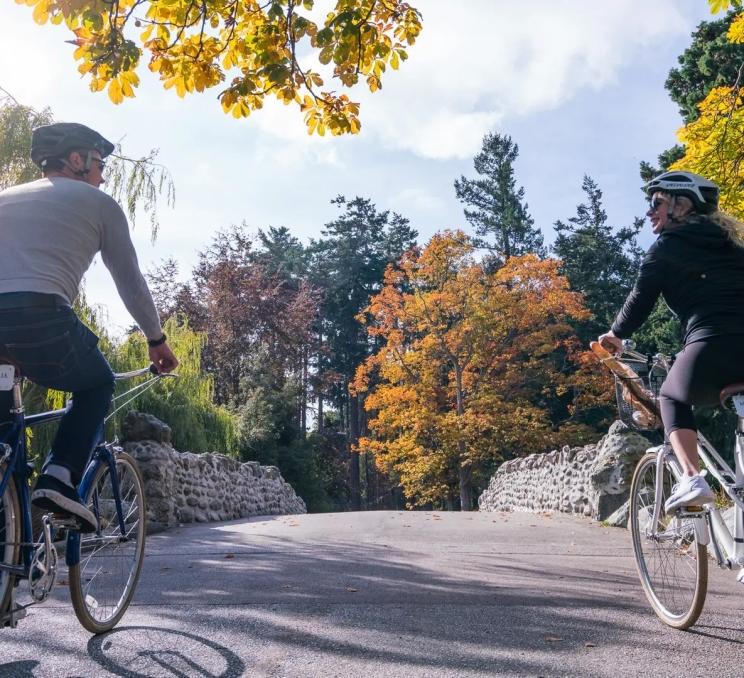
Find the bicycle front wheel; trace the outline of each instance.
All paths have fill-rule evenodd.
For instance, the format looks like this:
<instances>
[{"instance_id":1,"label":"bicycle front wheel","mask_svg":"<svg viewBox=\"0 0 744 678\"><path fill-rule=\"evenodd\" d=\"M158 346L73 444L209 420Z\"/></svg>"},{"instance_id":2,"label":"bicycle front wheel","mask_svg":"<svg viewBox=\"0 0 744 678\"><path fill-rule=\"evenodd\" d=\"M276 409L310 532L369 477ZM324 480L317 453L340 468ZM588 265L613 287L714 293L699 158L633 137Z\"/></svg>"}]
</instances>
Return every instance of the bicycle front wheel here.
<instances>
[{"instance_id":1,"label":"bicycle front wheel","mask_svg":"<svg viewBox=\"0 0 744 678\"><path fill-rule=\"evenodd\" d=\"M3 565L12 566L18 566L21 537L21 514L17 490L13 478L9 477L0 502L0 551ZM9 611L10 600L13 588L15 584L15 577L3 568L0 572L0 617ZM0 464L0 478L4 477L7 472L7 464Z\"/></svg>"},{"instance_id":2,"label":"bicycle front wheel","mask_svg":"<svg viewBox=\"0 0 744 678\"><path fill-rule=\"evenodd\" d=\"M116 476L118 483L121 512L117 509L117 497L109 463L103 462L97 469L86 498L87 506L98 518L98 532L79 535L79 556L77 564L69 567L69 582L73 608L81 624L92 633L102 633L113 628L123 616L133 596L141 570L144 557L146 517L144 483L135 461L127 453L120 452L115 455Z\"/></svg>"},{"instance_id":3,"label":"bicycle front wheel","mask_svg":"<svg viewBox=\"0 0 744 678\"><path fill-rule=\"evenodd\" d=\"M636 565L645 594L656 614L665 624L678 629L687 629L695 623L701 612L706 598L708 573L707 549L697 541L694 521L704 518L678 518L672 515L665 515L662 506L671 493L675 478L669 466L664 464L660 497L662 508L658 523L654 530L653 519L656 496L657 454L649 451L639 462L634 472L630 495L630 522Z\"/></svg>"}]
</instances>

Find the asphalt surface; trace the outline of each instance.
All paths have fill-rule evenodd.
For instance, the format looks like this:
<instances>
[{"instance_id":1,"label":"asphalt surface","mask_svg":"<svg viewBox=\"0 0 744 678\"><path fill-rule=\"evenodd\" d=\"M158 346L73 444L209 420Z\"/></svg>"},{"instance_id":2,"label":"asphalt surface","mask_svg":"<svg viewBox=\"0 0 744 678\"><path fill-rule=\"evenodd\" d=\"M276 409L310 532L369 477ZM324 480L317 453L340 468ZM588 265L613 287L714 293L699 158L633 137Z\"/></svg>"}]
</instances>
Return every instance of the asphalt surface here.
<instances>
[{"instance_id":1,"label":"asphalt surface","mask_svg":"<svg viewBox=\"0 0 744 678\"><path fill-rule=\"evenodd\" d=\"M316 677L623 676L744 676L744 620L740 612L743 589L731 572L720 571L711 562L711 584L705 611L692 632L677 632L662 625L651 613L638 584L628 532L586 520L558 515L373 512L256 518L245 521L183 527L149 537L144 571L135 600L117 630L93 637L78 624L70 603L63 571L52 599L31 609L16 629L0 630L0 677L158 676L179 677Z\"/></svg>"}]
</instances>

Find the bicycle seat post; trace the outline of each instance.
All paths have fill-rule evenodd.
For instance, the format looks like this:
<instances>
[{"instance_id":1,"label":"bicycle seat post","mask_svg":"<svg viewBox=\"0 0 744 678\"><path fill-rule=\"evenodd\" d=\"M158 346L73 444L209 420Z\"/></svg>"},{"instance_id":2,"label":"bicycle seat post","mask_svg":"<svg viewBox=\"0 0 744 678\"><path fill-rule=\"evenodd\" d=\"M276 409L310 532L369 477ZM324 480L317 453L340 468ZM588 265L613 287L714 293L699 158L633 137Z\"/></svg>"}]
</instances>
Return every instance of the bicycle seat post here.
<instances>
[{"instance_id":1,"label":"bicycle seat post","mask_svg":"<svg viewBox=\"0 0 744 678\"><path fill-rule=\"evenodd\" d=\"M24 411L22 396L22 391L21 387L22 383L22 376L16 376L14 380L12 391L12 405L11 414L22 414Z\"/></svg>"}]
</instances>

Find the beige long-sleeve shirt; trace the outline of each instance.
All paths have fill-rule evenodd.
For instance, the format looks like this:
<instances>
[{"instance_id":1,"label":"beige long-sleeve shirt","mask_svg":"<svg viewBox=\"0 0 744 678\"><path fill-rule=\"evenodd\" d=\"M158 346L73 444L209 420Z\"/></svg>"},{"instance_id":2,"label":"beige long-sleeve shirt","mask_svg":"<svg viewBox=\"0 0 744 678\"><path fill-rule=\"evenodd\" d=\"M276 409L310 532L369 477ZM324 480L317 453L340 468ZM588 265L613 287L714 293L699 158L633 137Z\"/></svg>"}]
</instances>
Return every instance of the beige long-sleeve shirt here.
<instances>
[{"instance_id":1,"label":"beige long-sleeve shirt","mask_svg":"<svg viewBox=\"0 0 744 678\"><path fill-rule=\"evenodd\" d=\"M63 177L48 177L0 191L0 292L37 292L59 295L71 303L78 294L80 282L97 252L101 252L103 261L112 276L119 294L127 309L148 339L158 339L162 334L159 318L145 279L141 273L125 215L116 201L108 195L85 182Z\"/></svg>"}]
</instances>

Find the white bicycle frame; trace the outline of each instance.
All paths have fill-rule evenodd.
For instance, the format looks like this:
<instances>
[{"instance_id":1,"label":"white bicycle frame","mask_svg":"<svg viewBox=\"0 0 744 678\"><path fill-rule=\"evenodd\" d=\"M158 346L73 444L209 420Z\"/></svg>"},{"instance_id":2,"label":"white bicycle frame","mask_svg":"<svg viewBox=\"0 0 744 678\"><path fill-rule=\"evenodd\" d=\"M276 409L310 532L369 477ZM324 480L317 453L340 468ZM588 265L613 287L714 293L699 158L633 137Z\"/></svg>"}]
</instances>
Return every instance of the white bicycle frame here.
<instances>
[{"instance_id":1,"label":"white bicycle frame","mask_svg":"<svg viewBox=\"0 0 744 678\"><path fill-rule=\"evenodd\" d=\"M693 512L682 511L677 514L679 518L692 519L698 541L702 546L710 544L719 566L730 568L736 566L744 568L744 479L744 395L734 395L733 399L738 417L735 451L735 471L731 469L705 437L698 431L698 452L703 466L715 478L736 507L733 536L724 520L719 509L712 504L706 505L702 511ZM655 452L657 456L654 511L652 521L652 538L661 538L669 530L658 530L662 513L663 470L665 464L670 467L677 481L682 475L682 471L669 444L649 448L648 452ZM744 581L744 569L739 574L739 581Z\"/></svg>"}]
</instances>

